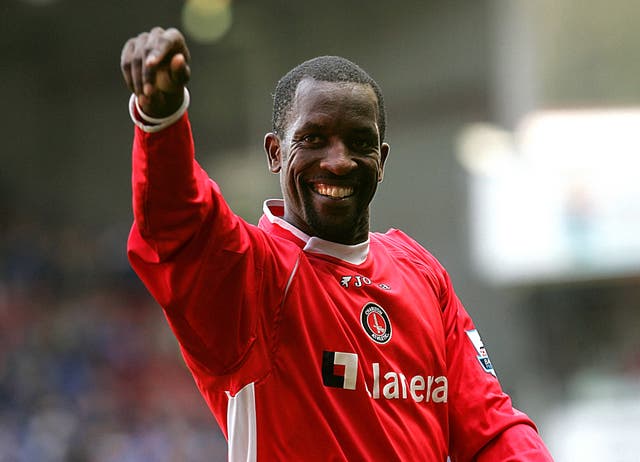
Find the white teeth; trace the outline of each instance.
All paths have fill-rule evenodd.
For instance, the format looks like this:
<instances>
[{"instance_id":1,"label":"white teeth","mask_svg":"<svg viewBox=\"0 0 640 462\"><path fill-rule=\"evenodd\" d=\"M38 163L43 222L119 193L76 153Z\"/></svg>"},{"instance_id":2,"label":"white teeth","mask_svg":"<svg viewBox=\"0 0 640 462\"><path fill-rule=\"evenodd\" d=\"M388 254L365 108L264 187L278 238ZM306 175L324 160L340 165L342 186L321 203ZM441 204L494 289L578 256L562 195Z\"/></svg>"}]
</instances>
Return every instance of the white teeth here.
<instances>
[{"instance_id":1,"label":"white teeth","mask_svg":"<svg viewBox=\"0 0 640 462\"><path fill-rule=\"evenodd\" d=\"M317 184L313 186L315 191L316 192L321 195L339 199L347 197L353 195L353 187L348 187L331 185L321 184Z\"/></svg>"}]
</instances>

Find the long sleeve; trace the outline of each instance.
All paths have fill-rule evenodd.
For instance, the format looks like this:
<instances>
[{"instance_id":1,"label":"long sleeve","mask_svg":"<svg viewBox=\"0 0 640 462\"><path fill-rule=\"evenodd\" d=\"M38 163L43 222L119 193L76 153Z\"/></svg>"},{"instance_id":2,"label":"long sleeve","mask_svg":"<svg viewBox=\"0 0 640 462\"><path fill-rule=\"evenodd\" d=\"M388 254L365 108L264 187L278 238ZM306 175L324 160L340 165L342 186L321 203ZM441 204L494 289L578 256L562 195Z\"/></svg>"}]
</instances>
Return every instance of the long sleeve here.
<instances>
[{"instance_id":1,"label":"long sleeve","mask_svg":"<svg viewBox=\"0 0 640 462\"><path fill-rule=\"evenodd\" d=\"M513 408L510 397L502 390L479 334L470 317L454 292L448 276L442 269L441 277L443 284L442 301L446 332L450 401L450 454L453 462L552 462L552 458L541 439L534 424L527 415Z\"/></svg>"},{"instance_id":2,"label":"long sleeve","mask_svg":"<svg viewBox=\"0 0 640 462\"><path fill-rule=\"evenodd\" d=\"M553 459L535 429L529 425L516 425L506 429L486 445L482 449L476 456L476 462L494 462L498 461L505 462L536 461L552 461Z\"/></svg>"},{"instance_id":3,"label":"long sleeve","mask_svg":"<svg viewBox=\"0 0 640 462\"><path fill-rule=\"evenodd\" d=\"M176 123L155 133L147 133L136 127L133 148L133 200L134 222L128 242L128 253L131 265L164 310L190 368L204 370L212 376L228 376L221 388L230 390L256 378L268 368L271 329L280 304L280 298L292 263L276 258L272 247L279 245L254 226L248 224L230 210L217 186L195 160L193 141L188 117L185 113Z\"/></svg>"},{"instance_id":4,"label":"long sleeve","mask_svg":"<svg viewBox=\"0 0 640 462\"><path fill-rule=\"evenodd\" d=\"M208 177L195 161L193 141L187 116L185 113L178 122L156 133L146 133L136 126L135 130L132 165L132 171L134 230L149 248L136 250L141 252L146 260L160 262L168 259L194 236L200 228L212 205L211 201L206 200ZM134 239L134 244L140 244Z\"/></svg>"},{"instance_id":5,"label":"long sleeve","mask_svg":"<svg viewBox=\"0 0 640 462\"><path fill-rule=\"evenodd\" d=\"M406 249L420 262L424 272L439 301L444 331L448 383L449 453L452 462L552 462L552 458L539 435L533 422L527 415L513 408L511 399L502 389L481 338L470 316L457 296L447 272L437 259L411 238L395 229L393 235L404 244Z\"/></svg>"}]
</instances>

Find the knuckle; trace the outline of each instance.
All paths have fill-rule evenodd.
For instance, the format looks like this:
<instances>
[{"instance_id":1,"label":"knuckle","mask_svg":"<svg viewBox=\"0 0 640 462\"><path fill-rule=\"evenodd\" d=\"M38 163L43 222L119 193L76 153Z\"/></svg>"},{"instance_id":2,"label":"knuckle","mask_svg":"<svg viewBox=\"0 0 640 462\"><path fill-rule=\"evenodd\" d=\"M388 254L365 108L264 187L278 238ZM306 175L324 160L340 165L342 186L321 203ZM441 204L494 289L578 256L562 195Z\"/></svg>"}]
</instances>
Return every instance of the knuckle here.
<instances>
[{"instance_id":1,"label":"knuckle","mask_svg":"<svg viewBox=\"0 0 640 462\"><path fill-rule=\"evenodd\" d=\"M143 46L147 43L149 35L148 33L143 33L139 35L134 39L134 49L138 49Z\"/></svg>"},{"instance_id":2,"label":"knuckle","mask_svg":"<svg viewBox=\"0 0 640 462\"><path fill-rule=\"evenodd\" d=\"M182 36L182 35L178 29L174 27L171 27L167 29L165 31L167 35L175 36L177 37Z\"/></svg>"},{"instance_id":3,"label":"knuckle","mask_svg":"<svg viewBox=\"0 0 640 462\"><path fill-rule=\"evenodd\" d=\"M121 62L123 62L127 60L135 46L135 39L131 38L132 39L127 40L124 45L122 49L121 56Z\"/></svg>"},{"instance_id":4,"label":"knuckle","mask_svg":"<svg viewBox=\"0 0 640 462\"><path fill-rule=\"evenodd\" d=\"M136 41L136 43L132 53L134 59L142 59L142 55L144 54L146 46L146 41Z\"/></svg>"},{"instance_id":5,"label":"knuckle","mask_svg":"<svg viewBox=\"0 0 640 462\"><path fill-rule=\"evenodd\" d=\"M145 57L147 56L156 48L154 44L152 43L148 43L142 48L142 52Z\"/></svg>"},{"instance_id":6,"label":"knuckle","mask_svg":"<svg viewBox=\"0 0 640 462\"><path fill-rule=\"evenodd\" d=\"M163 35L166 40L171 42L178 43L184 43L184 38L182 34L178 29L174 28L168 28Z\"/></svg>"}]
</instances>

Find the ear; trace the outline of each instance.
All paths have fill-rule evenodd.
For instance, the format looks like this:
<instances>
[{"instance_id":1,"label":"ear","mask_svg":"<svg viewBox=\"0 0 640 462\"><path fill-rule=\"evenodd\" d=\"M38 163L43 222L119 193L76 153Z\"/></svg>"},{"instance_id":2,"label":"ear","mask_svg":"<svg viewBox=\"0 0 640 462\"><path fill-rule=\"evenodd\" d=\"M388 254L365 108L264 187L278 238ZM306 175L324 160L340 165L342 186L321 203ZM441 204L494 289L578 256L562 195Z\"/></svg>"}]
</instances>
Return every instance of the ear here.
<instances>
[{"instance_id":1,"label":"ear","mask_svg":"<svg viewBox=\"0 0 640 462\"><path fill-rule=\"evenodd\" d=\"M379 169L379 173L378 182L382 182L383 180L383 176L385 163L390 150L390 146L386 143L382 143L380 152L381 154L381 159Z\"/></svg>"},{"instance_id":2,"label":"ear","mask_svg":"<svg viewBox=\"0 0 640 462\"><path fill-rule=\"evenodd\" d=\"M275 133L270 132L265 135L264 142L264 149L267 156L269 166L269 170L273 173L279 173L282 167L282 154L280 141L278 137Z\"/></svg>"}]
</instances>

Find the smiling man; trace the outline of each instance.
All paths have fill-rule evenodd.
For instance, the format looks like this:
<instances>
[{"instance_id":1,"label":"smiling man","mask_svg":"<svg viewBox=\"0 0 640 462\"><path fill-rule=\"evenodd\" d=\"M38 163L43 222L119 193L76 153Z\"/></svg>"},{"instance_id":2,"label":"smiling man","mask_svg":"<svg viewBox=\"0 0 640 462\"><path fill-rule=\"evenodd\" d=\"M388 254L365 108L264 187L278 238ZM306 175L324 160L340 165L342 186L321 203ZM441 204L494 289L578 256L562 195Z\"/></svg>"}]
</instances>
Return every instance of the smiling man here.
<instances>
[{"instance_id":1,"label":"smiling man","mask_svg":"<svg viewBox=\"0 0 640 462\"><path fill-rule=\"evenodd\" d=\"M228 440L230 461L479 461L552 461L531 420L513 407L500 385L478 332L453 289L447 272L431 254L402 232L372 233L369 229L369 207L383 174L390 147L384 141L386 119L382 94L377 84L360 67L340 57L319 57L301 64L280 79L274 95L273 130L263 142L271 171L279 175L283 200L267 200L258 227L247 223L231 211L216 184L196 162L188 115L189 51L178 30L157 28L129 40L123 48L121 64L125 80L132 93L129 110L136 126L133 151L133 224L128 245L131 264L164 310L199 389Z\"/></svg>"},{"instance_id":2,"label":"smiling man","mask_svg":"<svg viewBox=\"0 0 640 462\"><path fill-rule=\"evenodd\" d=\"M381 142L379 122L384 116L384 107L378 104L378 97L359 69L352 67L350 73L343 72L341 79L351 75L361 81L339 82L316 80L323 75L313 69L325 70L340 68L350 69L347 60L335 57L321 57L307 62L284 78L276 90L276 97L287 88L290 79L300 80L297 86L288 111L283 115L284 121L265 137L265 147L272 172L279 173L284 200L284 220L309 235L344 244L356 244L367 240L369 231L369 205L382 178L384 165L389 149L388 144Z\"/></svg>"}]
</instances>

